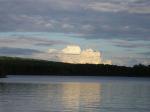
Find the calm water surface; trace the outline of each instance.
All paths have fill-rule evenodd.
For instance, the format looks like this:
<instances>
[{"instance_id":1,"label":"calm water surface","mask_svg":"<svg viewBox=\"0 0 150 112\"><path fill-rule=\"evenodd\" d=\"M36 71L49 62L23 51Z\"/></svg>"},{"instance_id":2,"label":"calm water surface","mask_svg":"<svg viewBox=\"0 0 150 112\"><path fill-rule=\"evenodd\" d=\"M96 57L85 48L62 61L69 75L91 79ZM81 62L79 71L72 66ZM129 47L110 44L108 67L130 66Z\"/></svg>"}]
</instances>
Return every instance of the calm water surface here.
<instances>
[{"instance_id":1,"label":"calm water surface","mask_svg":"<svg viewBox=\"0 0 150 112\"><path fill-rule=\"evenodd\" d=\"M150 79L144 78L138 79L140 78L117 78L95 77L40 77L36 77L28 76L30 77L20 76L11 76L6 79L0 79L0 112L150 112Z\"/></svg>"}]
</instances>

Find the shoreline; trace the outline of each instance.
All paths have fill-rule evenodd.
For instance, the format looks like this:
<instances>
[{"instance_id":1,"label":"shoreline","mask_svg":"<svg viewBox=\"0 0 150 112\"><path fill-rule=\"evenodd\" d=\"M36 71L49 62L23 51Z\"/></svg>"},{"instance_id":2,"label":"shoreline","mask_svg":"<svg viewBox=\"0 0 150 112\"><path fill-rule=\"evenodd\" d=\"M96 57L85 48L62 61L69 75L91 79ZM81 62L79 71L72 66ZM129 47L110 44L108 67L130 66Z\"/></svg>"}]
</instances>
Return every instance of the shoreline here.
<instances>
[{"instance_id":1,"label":"shoreline","mask_svg":"<svg viewBox=\"0 0 150 112\"><path fill-rule=\"evenodd\" d=\"M2 78L0 79L0 83L22 83L29 84L27 83L40 84L46 84L53 83L51 84L64 83L116 83L121 82L125 84L136 83L140 83L145 82L150 84L150 78L146 78L132 77L133 78L127 77L107 77L103 76L99 77L95 76L35 76L31 75L29 76L21 75L23 76L19 75L20 76L16 75L8 75L8 77L6 78Z\"/></svg>"}]
</instances>

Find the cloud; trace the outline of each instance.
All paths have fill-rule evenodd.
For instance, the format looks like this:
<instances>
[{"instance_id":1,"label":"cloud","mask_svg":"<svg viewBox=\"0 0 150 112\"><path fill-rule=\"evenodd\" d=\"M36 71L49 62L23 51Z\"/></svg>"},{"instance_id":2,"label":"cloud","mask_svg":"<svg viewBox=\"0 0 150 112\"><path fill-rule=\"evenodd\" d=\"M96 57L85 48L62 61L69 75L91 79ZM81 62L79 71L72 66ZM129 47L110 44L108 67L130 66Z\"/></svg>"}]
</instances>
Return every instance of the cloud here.
<instances>
[{"instance_id":1,"label":"cloud","mask_svg":"<svg viewBox=\"0 0 150 112\"><path fill-rule=\"evenodd\" d=\"M38 53L34 53L32 56L32 58L37 59L46 60L59 62L60 61L58 57L58 53L53 51L52 52L49 50L46 52Z\"/></svg>"},{"instance_id":2,"label":"cloud","mask_svg":"<svg viewBox=\"0 0 150 112\"><path fill-rule=\"evenodd\" d=\"M64 45L70 43L68 42L67 42L59 40L50 40L46 42L40 42L34 45L41 46L46 46L59 45Z\"/></svg>"},{"instance_id":3,"label":"cloud","mask_svg":"<svg viewBox=\"0 0 150 112\"><path fill-rule=\"evenodd\" d=\"M50 48L49 50L48 48L48 53L58 53L58 51L59 50Z\"/></svg>"},{"instance_id":4,"label":"cloud","mask_svg":"<svg viewBox=\"0 0 150 112\"><path fill-rule=\"evenodd\" d=\"M145 56L148 57L150 57L150 52L148 51L146 52L141 52L136 54L140 54Z\"/></svg>"},{"instance_id":5,"label":"cloud","mask_svg":"<svg viewBox=\"0 0 150 112\"><path fill-rule=\"evenodd\" d=\"M0 47L0 55L3 56L25 56L29 55L29 56L36 53L42 53L42 51L40 51L33 49L17 48L14 48L10 47L12 48L8 47Z\"/></svg>"},{"instance_id":6,"label":"cloud","mask_svg":"<svg viewBox=\"0 0 150 112\"><path fill-rule=\"evenodd\" d=\"M77 64L75 63L86 64L112 64L112 61L110 60L102 60L101 53L98 51L94 51L94 50L90 48L90 49L81 50L80 46L76 45L69 45L67 46L63 49L62 50L50 49L49 48L48 53L44 54L40 54L40 56L38 53L38 57L45 57L45 59L58 61L68 63L72 63Z\"/></svg>"},{"instance_id":7,"label":"cloud","mask_svg":"<svg viewBox=\"0 0 150 112\"><path fill-rule=\"evenodd\" d=\"M127 7L125 7L121 5L113 3L107 2L94 2L90 4L89 3L88 8L98 11L105 12L117 12L127 10Z\"/></svg>"},{"instance_id":8,"label":"cloud","mask_svg":"<svg viewBox=\"0 0 150 112\"><path fill-rule=\"evenodd\" d=\"M59 60L62 62L68 63L72 63L77 64L77 63L84 64L88 64L86 63L91 64L98 64L102 63L101 61L101 57L100 52L96 51L98 52L92 50L92 49L81 50L80 46L76 45L68 45L67 47L61 50L60 54L58 54Z\"/></svg>"},{"instance_id":9,"label":"cloud","mask_svg":"<svg viewBox=\"0 0 150 112\"><path fill-rule=\"evenodd\" d=\"M89 24L86 24L81 26L81 31L90 33L91 31L91 34L94 30L95 29L94 26L93 26Z\"/></svg>"},{"instance_id":10,"label":"cloud","mask_svg":"<svg viewBox=\"0 0 150 112\"><path fill-rule=\"evenodd\" d=\"M136 41L124 40L113 40L112 42L115 46L125 48L133 48L131 49L136 48L142 48L149 49L150 47L150 43L142 42L143 41L138 41L134 42Z\"/></svg>"},{"instance_id":11,"label":"cloud","mask_svg":"<svg viewBox=\"0 0 150 112\"><path fill-rule=\"evenodd\" d=\"M94 2L90 4L89 4L87 8L94 9L92 10L103 12L116 12L114 13L121 12L135 13L142 14L150 14L150 1L145 0L140 2L139 0L125 0L127 1L119 0L115 0L113 1L114 0L107 2L98 1L100 2Z\"/></svg>"},{"instance_id":12,"label":"cloud","mask_svg":"<svg viewBox=\"0 0 150 112\"><path fill-rule=\"evenodd\" d=\"M149 24L150 15L149 17L150 11L149 7L150 5L150 1L148 0L106 0L88 0L84 1L80 0L38 0L23 0L12 0L14 1L6 0L1 0L0 3L0 31L3 32L13 31L36 32L54 32L65 33L82 34L81 38L91 39L100 38L110 39L111 38L130 38L135 40L138 39L149 39L150 31L150 22ZM11 7L11 10L8 9Z\"/></svg>"},{"instance_id":13,"label":"cloud","mask_svg":"<svg viewBox=\"0 0 150 112\"><path fill-rule=\"evenodd\" d=\"M68 30L68 31L74 28L74 26L70 24L64 23L63 25L62 23L62 27L64 30Z\"/></svg>"},{"instance_id":14,"label":"cloud","mask_svg":"<svg viewBox=\"0 0 150 112\"><path fill-rule=\"evenodd\" d=\"M69 41L74 44L84 44L98 46L97 49L103 47L102 51L103 50L113 51L108 55L111 56L117 54L121 54L125 52L130 53L126 49L132 50L133 54L145 52L149 51L150 31L150 0L0 0L0 32L8 32L8 34L11 32L50 32L62 34L62 38L57 36L56 35L57 39L52 35L45 37L42 33L38 35L22 35L23 33L15 35L15 34L8 36L4 33L0 34L0 47L27 48L34 48L41 49L45 51L49 46L53 48L57 45L59 46L57 48L70 44ZM122 40L127 42L121 43L116 43L112 41L117 39ZM109 44L105 43L110 40ZM103 43L102 44L101 40L106 42ZM79 42L81 39L83 43ZM64 35L66 36L64 39ZM61 40L65 39L65 41ZM50 54L46 54L47 56Z\"/></svg>"},{"instance_id":15,"label":"cloud","mask_svg":"<svg viewBox=\"0 0 150 112\"><path fill-rule=\"evenodd\" d=\"M81 48L79 46L73 45L69 45L61 51L63 52L61 53L66 54L80 54L81 52Z\"/></svg>"},{"instance_id":16,"label":"cloud","mask_svg":"<svg viewBox=\"0 0 150 112\"><path fill-rule=\"evenodd\" d=\"M26 47L41 46L45 46L60 45L64 45L69 43L70 42L59 40L55 40L49 39L45 37L32 37L25 35L17 35L13 36L8 36L4 37L0 36L0 47L14 47L19 46L19 47L23 46Z\"/></svg>"}]
</instances>

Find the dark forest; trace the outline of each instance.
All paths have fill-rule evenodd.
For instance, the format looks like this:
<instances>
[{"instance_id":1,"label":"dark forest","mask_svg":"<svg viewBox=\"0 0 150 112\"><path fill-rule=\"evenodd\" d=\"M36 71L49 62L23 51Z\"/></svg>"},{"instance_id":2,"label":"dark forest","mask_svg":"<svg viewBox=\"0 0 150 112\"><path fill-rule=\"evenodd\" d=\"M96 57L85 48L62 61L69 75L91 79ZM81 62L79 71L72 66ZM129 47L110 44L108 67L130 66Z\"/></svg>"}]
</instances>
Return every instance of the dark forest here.
<instances>
[{"instance_id":1,"label":"dark forest","mask_svg":"<svg viewBox=\"0 0 150 112\"><path fill-rule=\"evenodd\" d=\"M141 64L137 65L135 65L132 67L121 66L113 65L106 65L100 64L96 65L92 64L72 64L57 62L48 61L42 60L30 59L14 57L7 57L1 56L0 59L0 77L7 77L7 75L47 75L51 76L52 75L64 76L62 75L71 76L119 76L138 77L150 77L150 65L146 66Z\"/></svg>"}]
</instances>

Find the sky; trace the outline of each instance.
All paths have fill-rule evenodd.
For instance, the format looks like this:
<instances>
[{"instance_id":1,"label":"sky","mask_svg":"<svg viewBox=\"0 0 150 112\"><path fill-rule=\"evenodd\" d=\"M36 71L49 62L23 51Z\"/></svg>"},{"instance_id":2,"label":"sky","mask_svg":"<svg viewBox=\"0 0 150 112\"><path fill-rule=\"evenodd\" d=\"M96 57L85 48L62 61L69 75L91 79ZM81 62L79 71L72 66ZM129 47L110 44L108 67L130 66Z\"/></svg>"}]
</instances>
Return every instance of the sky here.
<instances>
[{"instance_id":1,"label":"sky","mask_svg":"<svg viewBox=\"0 0 150 112\"><path fill-rule=\"evenodd\" d=\"M93 49L102 53L102 59L111 59L113 64L130 66L141 63L146 65L150 64L150 4L150 0L0 0L0 56L16 56L33 58L41 53L41 58L46 59L52 57L49 55L55 55L53 54L47 53L50 49L54 51L60 51L68 45L79 45L82 49L89 48Z\"/></svg>"}]
</instances>

